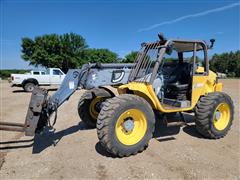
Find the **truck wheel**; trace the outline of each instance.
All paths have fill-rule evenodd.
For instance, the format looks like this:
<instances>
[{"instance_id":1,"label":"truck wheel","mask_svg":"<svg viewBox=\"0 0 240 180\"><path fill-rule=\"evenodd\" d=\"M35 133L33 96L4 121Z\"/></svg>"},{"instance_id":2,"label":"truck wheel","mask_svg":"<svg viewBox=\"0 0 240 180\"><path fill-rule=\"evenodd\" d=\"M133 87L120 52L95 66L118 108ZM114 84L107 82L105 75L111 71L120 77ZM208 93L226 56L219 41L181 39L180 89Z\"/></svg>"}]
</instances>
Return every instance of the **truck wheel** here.
<instances>
[{"instance_id":1,"label":"truck wheel","mask_svg":"<svg viewBox=\"0 0 240 180\"><path fill-rule=\"evenodd\" d=\"M231 99L227 94L218 92L219 93L210 93L206 96L202 97L197 104L196 109L195 107L196 123L196 127L197 131L205 137L207 138L216 139L224 137L227 133L231 127L234 115L234 110L233 103Z\"/></svg>"},{"instance_id":2,"label":"truck wheel","mask_svg":"<svg viewBox=\"0 0 240 180\"><path fill-rule=\"evenodd\" d=\"M149 141L152 137L154 129L155 121L155 117L152 108L148 102L144 99L138 96L128 94L124 94L107 100L104 103L97 120L97 133L101 144L105 147L107 151L116 156L122 157L127 156L133 155L143 151L148 145Z\"/></svg>"},{"instance_id":3,"label":"truck wheel","mask_svg":"<svg viewBox=\"0 0 240 180\"><path fill-rule=\"evenodd\" d=\"M105 101L107 97L108 98L111 97L111 94L107 91L105 89L99 88L94 88L96 89L89 90L85 92L84 92L79 101L78 106L78 113L82 121L87 125L92 128L95 128L96 126L97 118L99 113L101 109L101 103Z\"/></svg>"},{"instance_id":4,"label":"truck wheel","mask_svg":"<svg viewBox=\"0 0 240 180\"><path fill-rule=\"evenodd\" d=\"M27 92L32 92L35 87L35 84L30 82L29 82L25 84L24 85L23 89Z\"/></svg>"}]
</instances>

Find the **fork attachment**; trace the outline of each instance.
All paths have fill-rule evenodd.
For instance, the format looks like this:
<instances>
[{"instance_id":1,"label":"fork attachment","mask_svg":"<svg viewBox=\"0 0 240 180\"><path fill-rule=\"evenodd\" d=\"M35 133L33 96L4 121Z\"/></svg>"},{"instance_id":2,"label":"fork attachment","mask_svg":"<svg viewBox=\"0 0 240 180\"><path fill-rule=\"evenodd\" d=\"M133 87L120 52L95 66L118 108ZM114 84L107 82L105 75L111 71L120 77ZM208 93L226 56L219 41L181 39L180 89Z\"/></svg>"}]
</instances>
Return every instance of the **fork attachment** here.
<instances>
[{"instance_id":1,"label":"fork attachment","mask_svg":"<svg viewBox=\"0 0 240 180\"><path fill-rule=\"evenodd\" d=\"M45 126L49 126L51 127L50 123L50 119L51 115L55 112L55 119L56 117L58 107L62 105L76 90L78 88L79 78L82 77L83 73L87 70L71 69L71 71L70 69L66 75L66 76L58 90L51 96L48 96L48 91L37 87L33 90L25 122L25 135L28 136L34 136L36 132L37 133L42 131Z\"/></svg>"},{"instance_id":2,"label":"fork attachment","mask_svg":"<svg viewBox=\"0 0 240 180\"><path fill-rule=\"evenodd\" d=\"M25 127L24 124L19 123L5 122L0 122L0 130L10 131L14 131L23 132L25 131Z\"/></svg>"},{"instance_id":3,"label":"fork attachment","mask_svg":"<svg viewBox=\"0 0 240 180\"><path fill-rule=\"evenodd\" d=\"M30 136L34 136L36 131L38 127L42 127L46 125L47 119L47 114L44 109L47 105L48 92L46 90L35 87L32 93L31 98L28 109L26 117L25 122L24 124L19 123L7 122L0 122L0 130L8 131L12 131L25 132L25 135Z\"/></svg>"},{"instance_id":4,"label":"fork attachment","mask_svg":"<svg viewBox=\"0 0 240 180\"><path fill-rule=\"evenodd\" d=\"M47 112L44 111L44 108L48 106L47 105L48 94L47 90L36 87L33 91L31 97L31 98L25 121L25 135L28 136L34 136L38 126L42 124L44 124L44 126L47 122Z\"/></svg>"}]
</instances>

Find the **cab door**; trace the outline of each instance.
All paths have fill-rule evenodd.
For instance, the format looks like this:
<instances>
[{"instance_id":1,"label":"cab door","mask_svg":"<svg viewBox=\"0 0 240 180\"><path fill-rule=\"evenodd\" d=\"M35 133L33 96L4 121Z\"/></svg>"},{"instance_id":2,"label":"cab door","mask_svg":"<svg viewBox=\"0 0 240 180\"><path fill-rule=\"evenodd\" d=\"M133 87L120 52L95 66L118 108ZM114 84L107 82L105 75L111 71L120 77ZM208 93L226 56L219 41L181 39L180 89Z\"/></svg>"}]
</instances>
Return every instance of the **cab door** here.
<instances>
[{"instance_id":1,"label":"cab door","mask_svg":"<svg viewBox=\"0 0 240 180\"><path fill-rule=\"evenodd\" d=\"M198 101L200 97L200 96L204 95L208 90L208 92L212 91L207 89L211 87L212 86L208 86L213 83L209 78L209 70L207 52L207 48L204 44L198 43L194 43L194 55L193 70L192 89L192 106L195 106Z\"/></svg>"}]
</instances>

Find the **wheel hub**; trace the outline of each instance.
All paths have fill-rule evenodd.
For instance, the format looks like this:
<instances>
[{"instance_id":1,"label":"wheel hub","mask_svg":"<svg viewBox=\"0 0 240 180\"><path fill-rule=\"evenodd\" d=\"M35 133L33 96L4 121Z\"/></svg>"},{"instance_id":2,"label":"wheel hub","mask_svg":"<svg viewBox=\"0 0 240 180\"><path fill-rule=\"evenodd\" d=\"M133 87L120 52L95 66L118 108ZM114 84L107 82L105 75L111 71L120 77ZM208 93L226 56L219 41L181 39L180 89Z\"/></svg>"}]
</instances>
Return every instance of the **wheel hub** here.
<instances>
[{"instance_id":1,"label":"wheel hub","mask_svg":"<svg viewBox=\"0 0 240 180\"><path fill-rule=\"evenodd\" d=\"M29 91L33 91L34 87L33 86L29 86L28 89Z\"/></svg>"},{"instance_id":2,"label":"wheel hub","mask_svg":"<svg viewBox=\"0 0 240 180\"><path fill-rule=\"evenodd\" d=\"M221 112L217 111L216 110L215 117L215 118L217 121L220 120L221 116Z\"/></svg>"},{"instance_id":3,"label":"wheel hub","mask_svg":"<svg viewBox=\"0 0 240 180\"><path fill-rule=\"evenodd\" d=\"M131 132L134 128L134 123L133 119L130 118L126 119L123 123L123 127L126 132Z\"/></svg>"},{"instance_id":4,"label":"wheel hub","mask_svg":"<svg viewBox=\"0 0 240 180\"><path fill-rule=\"evenodd\" d=\"M226 103L221 103L216 107L216 111L214 113L214 119L213 123L215 128L219 131L221 131L225 129L228 125L230 120L231 115L230 112L230 108L228 104Z\"/></svg>"},{"instance_id":5,"label":"wheel hub","mask_svg":"<svg viewBox=\"0 0 240 180\"><path fill-rule=\"evenodd\" d=\"M101 103L102 105L101 101L102 103L102 97L98 96L96 97L91 101L89 109L90 115L95 119L97 119L99 113L101 109Z\"/></svg>"},{"instance_id":6,"label":"wheel hub","mask_svg":"<svg viewBox=\"0 0 240 180\"><path fill-rule=\"evenodd\" d=\"M115 131L117 139L123 144L126 145L132 145L136 144L140 141L141 141L145 134L147 130L147 120L144 114L141 110L133 108L132 109L128 109L120 115L116 123L115 127Z\"/></svg>"}]
</instances>

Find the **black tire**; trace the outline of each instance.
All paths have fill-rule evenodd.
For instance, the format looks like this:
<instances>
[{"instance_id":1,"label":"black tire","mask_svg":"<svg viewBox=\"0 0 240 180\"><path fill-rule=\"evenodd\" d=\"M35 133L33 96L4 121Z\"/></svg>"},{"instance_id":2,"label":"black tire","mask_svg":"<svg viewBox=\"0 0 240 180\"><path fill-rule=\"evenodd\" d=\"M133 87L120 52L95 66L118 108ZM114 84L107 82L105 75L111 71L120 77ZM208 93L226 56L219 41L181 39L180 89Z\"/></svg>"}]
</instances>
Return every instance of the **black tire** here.
<instances>
[{"instance_id":1,"label":"black tire","mask_svg":"<svg viewBox=\"0 0 240 180\"><path fill-rule=\"evenodd\" d=\"M27 92L32 92L36 85L37 84L35 84L31 82L28 82L24 84L23 89Z\"/></svg>"},{"instance_id":2,"label":"black tire","mask_svg":"<svg viewBox=\"0 0 240 180\"><path fill-rule=\"evenodd\" d=\"M95 128L96 127L97 117L92 116L90 110L91 102L97 97L102 97L101 103L102 102L107 98L111 97L111 94L107 91L105 89L99 88L95 88L84 92L79 101L78 106L78 112L79 116L84 123L89 127L91 128ZM100 111L99 106L98 109L95 110L99 113Z\"/></svg>"},{"instance_id":3,"label":"black tire","mask_svg":"<svg viewBox=\"0 0 240 180\"><path fill-rule=\"evenodd\" d=\"M99 140L103 147L109 152L115 156L121 157L128 156L141 152L147 148L149 141L153 135L155 123L155 118L153 110L149 103L144 99L138 96L128 94L124 94L107 100L104 103L97 120L97 133ZM146 132L140 140L134 144L130 145L123 144L118 138L116 134L115 128L119 117L125 112L131 109L135 109L139 110L144 114L147 124Z\"/></svg>"},{"instance_id":4,"label":"black tire","mask_svg":"<svg viewBox=\"0 0 240 180\"><path fill-rule=\"evenodd\" d=\"M231 99L227 94L220 92L216 92L214 93L209 93L208 95L201 97L195 109L196 121L196 128L198 132L202 135L207 138L214 139L218 139L224 137L230 129L231 127L234 116L234 108L233 103ZM229 113L230 115L228 119L229 119L226 125L226 128L224 125L224 128L220 130L215 127L214 122L214 116L215 112L217 109L222 103L226 103L228 105L229 109Z\"/></svg>"}]
</instances>

